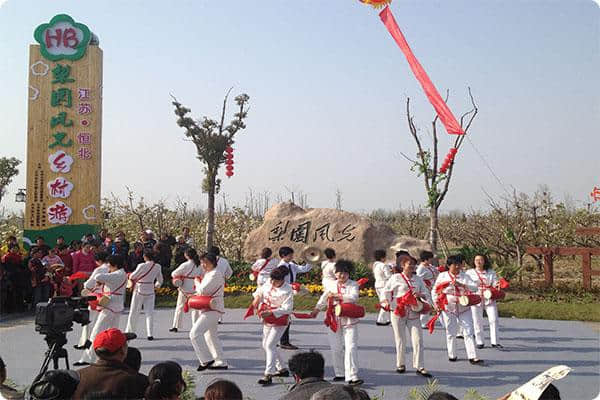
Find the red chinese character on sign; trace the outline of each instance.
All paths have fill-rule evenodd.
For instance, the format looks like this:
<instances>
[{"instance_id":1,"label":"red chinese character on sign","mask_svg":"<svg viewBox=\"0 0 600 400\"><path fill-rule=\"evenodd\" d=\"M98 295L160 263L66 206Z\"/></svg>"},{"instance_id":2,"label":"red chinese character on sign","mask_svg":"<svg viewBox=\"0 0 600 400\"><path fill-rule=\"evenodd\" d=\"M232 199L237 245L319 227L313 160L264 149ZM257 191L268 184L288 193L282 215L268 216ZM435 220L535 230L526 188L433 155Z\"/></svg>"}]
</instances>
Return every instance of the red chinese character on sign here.
<instances>
[{"instance_id":1,"label":"red chinese character on sign","mask_svg":"<svg viewBox=\"0 0 600 400\"><path fill-rule=\"evenodd\" d=\"M84 120L80 120L82 121L80 122L82 126L86 127L89 126L89 121L85 119L82 119Z\"/></svg>"},{"instance_id":2,"label":"red chinese character on sign","mask_svg":"<svg viewBox=\"0 0 600 400\"><path fill-rule=\"evenodd\" d=\"M72 210L64 203L59 201L52 206L48 208L47 213L49 221L53 224L64 224L68 222L68 217L72 214Z\"/></svg>"},{"instance_id":3,"label":"red chinese character on sign","mask_svg":"<svg viewBox=\"0 0 600 400\"><path fill-rule=\"evenodd\" d=\"M73 162L73 158L62 150L60 150L48 156L48 160L50 164L50 168L52 172L61 173L65 173L70 171Z\"/></svg>"},{"instance_id":4,"label":"red chinese character on sign","mask_svg":"<svg viewBox=\"0 0 600 400\"><path fill-rule=\"evenodd\" d=\"M91 150L89 148L81 147L80 147L77 153L80 159L84 160L88 160L92 158Z\"/></svg>"},{"instance_id":5,"label":"red chinese character on sign","mask_svg":"<svg viewBox=\"0 0 600 400\"><path fill-rule=\"evenodd\" d=\"M92 112L92 108L90 103L79 103L78 108L78 114L80 115L89 114Z\"/></svg>"},{"instance_id":6,"label":"red chinese character on sign","mask_svg":"<svg viewBox=\"0 0 600 400\"><path fill-rule=\"evenodd\" d=\"M78 88L78 96L79 100L89 100L90 96L90 89L88 88Z\"/></svg>"},{"instance_id":7,"label":"red chinese character on sign","mask_svg":"<svg viewBox=\"0 0 600 400\"><path fill-rule=\"evenodd\" d=\"M91 135L88 133L86 133L82 132L77 135L77 140L79 144L84 145L90 145L91 143Z\"/></svg>"},{"instance_id":8,"label":"red chinese character on sign","mask_svg":"<svg viewBox=\"0 0 600 400\"><path fill-rule=\"evenodd\" d=\"M68 198L73 188L73 184L66 179L62 177L58 177L52 181L48 182L48 188L50 196L56 198Z\"/></svg>"},{"instance_id":9,"label":"red chinese character on sign","mask_svg":"<svg viewBox=\"0 0 600 400\"><path fill-rule=\"evenodd\" d=\"M600 188L596 187L595 186L593 190L590 194L591 197L593 198L594 202L599 201L600 201Z\"/></svg>"}]
</instances>

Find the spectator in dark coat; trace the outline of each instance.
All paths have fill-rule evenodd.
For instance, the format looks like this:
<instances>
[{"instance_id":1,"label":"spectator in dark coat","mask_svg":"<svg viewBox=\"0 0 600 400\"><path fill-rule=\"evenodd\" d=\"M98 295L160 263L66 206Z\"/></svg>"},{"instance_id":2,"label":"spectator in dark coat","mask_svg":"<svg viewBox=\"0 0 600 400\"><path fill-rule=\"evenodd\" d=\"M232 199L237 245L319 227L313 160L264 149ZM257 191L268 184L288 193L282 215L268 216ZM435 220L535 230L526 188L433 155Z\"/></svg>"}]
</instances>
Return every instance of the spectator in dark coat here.
<instances>
[{"instance_id":1,"label":"spectator in dark coat","mask_svg":"<svg viewBox=\"0 0 600 400\"><path fill-rule=\"evenodd\" d=\"M174 259L175 267L177 267L188 260L185 257L185 251L191 247L185 242L185 238L181 235L180 235L176 237L176 242L174 252Z\"/></svg>"},{"instance_id":2,"label":"spectator in dark coat","mask_svg":"<svg viewBox=\"0 0 600 400\"><path fill-rule=\"evenodd\" d=\"M145 262L143 256L143 252L144 248L141 242L135 242L133 251L129 253L127 266L126 267L126 272L133 272L136 268L138 264Z\"/></svg>"},{"instance_id":3,"label":"spectator in dark coat","mask_svg":"<svg viewBox=\"0 0 600 400\"><path fill-rule=\"evenodd\" d=\"M290 389L287 394L280 398L280 400L304 400L309 399L315 393L322 389L330 387L331 383L324 380L324 359L322 355L315 351L294 354L289 361L289 369L292 373L296 382Z\"/></svg>"}]
</instances>

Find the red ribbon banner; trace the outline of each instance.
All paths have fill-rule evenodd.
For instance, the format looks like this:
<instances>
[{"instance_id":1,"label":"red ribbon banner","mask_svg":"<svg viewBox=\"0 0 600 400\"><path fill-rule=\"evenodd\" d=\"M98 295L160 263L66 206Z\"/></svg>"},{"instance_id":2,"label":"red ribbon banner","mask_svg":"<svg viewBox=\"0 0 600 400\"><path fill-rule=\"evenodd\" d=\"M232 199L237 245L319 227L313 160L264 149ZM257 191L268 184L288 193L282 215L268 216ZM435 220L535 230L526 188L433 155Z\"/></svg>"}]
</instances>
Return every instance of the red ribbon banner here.
<instances>
[{"instance_id":1,"label":"red ribbon banner","mask_svg":"<svg viewBox=\"0 0 600 400\"><path fill-rule=\"evenodd\" d=\"M386 6L379 14L382 21L404 54L415 76L420 83L425 93L445 127L448 133L462 135L464 132L460 125L446 104L443 100L432 82L410 48L395 19L390 9Z\"/></svg>"}]
</instances>

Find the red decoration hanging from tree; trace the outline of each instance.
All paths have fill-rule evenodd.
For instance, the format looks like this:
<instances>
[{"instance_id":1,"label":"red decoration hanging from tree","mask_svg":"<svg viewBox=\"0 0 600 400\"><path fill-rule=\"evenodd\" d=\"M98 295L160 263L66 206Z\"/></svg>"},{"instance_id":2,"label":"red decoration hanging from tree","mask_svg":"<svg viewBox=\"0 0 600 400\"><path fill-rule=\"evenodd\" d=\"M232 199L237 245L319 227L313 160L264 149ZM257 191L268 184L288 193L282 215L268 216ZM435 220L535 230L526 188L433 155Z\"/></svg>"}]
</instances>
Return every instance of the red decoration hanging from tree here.
<instances>
[{"instance_id":1,"label":"red decoration hanging from tree","mask_svg":"<svg viewBox=\"0 0 600 400\"><path fill-rule=\"evenodd\" d=\"M225 156L226 160L225 162L226 166L226 176L230 178L234 175L233 168L234 170L233 163L234 165L233 158L233 149L231 146L227 146L225 150L226 154Z\"/></svg>"},{"instance_id":2,"label":"red decoration hanging from tree","mask_svg":"<svg viewBox=\"0 0 600 400\"><path fill-rule=\"evenodd\" d=\"M448 169L452 164L457 153L457 148L451 147L453 148L450 148L448 153L442 165L439 170L439 173L443 174L447 172Z\"/></svg>"}]
</instances>

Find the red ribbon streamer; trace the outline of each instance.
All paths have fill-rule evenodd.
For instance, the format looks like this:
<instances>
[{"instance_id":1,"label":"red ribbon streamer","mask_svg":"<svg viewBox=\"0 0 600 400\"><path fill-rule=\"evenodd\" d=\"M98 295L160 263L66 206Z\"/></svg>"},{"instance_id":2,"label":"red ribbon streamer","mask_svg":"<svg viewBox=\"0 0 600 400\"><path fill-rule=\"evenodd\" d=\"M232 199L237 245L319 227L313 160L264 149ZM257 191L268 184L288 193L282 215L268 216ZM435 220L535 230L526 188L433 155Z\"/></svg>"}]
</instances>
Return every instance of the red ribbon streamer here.
<instances>
[{"instance_id":1,"label":"red ribbon streamer","mask_svg":"<svg viewBox=\"0 0 600 400\"><path fill-rule=\"evenodd\" d=\"M252 303L251 303L248 308L243 318L244 320L253 315L254 315L254 308Z\"/></svg>"},{"instance_id":2,"label":"red ribbon streamer","mask_svg":"<svg viewBox=\"0 0 600 400\"><path fill-rule=\"evenodd\" d=\"M333 300L334 302L334 300L331 296L328 300L328 306L326 312L326 316L324 322L324 324L330 328L333 332L337 332L338 326L338 324L334 309Z\"/></svg>"},{"instance_id":3,"label":"red ribbon streamer","mask_svg":"<svg viewBox=\"0 0 600 400\"><path fill-rule=\"evenodd\" d=\"M415 305L417 304L417 300L411 290L401 297L396 299L397 305L394 314L400 316L400 317L404 317L406 316L406 312L405 308L406 306Z\"/></svg>"},{"instance_id":4,"label":"red ribbon streamer","mask_svg":"<svg viewBox=\"0 0 600 400\"><path fill-rule=\"evenodd\" d=\"M387 5L379 14L382 21L404 54L415 76L420 83L425 93L445 127L449 134L464 134L463 130L450 110L447 105L443 100L423 68L411 50L394 17Z\"/></svg>"},{"instance_id":5,"label":"red ribbon streamer","mask_svg":"<svg viewBox=\"0 0 600 400\"><path fill-rule=\"evenodd\" d=\"M367 282L368 284L369 278L365 277L366 278L361 278L357 280L357 284L359 285L359 288L362 288Z\"/></svg>"},{"instance_id":6,"label":"red ribbon streamer","mask_svg":"<svg viewBox=\"0 0 600 400\"><path fill-rule=\"evenodd\" d=\"M302 319L309 319L313 318L310 313L304 313L294 312L293 315L295 318Z\"/></svg>"}]
</instances>

